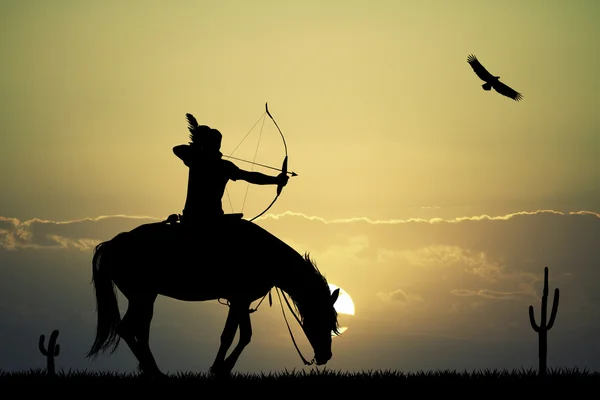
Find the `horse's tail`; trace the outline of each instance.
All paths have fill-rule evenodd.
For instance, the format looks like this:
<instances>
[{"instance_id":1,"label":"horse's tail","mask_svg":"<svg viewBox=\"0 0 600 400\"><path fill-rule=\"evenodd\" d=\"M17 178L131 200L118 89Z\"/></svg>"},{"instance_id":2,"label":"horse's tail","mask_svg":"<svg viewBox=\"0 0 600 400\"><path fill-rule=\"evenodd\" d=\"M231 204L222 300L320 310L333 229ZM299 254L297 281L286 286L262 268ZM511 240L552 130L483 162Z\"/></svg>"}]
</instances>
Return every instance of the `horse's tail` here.
<instances>
[{"instance_id":1,"label":"horse's tail","mask_svg":"<svg viewBox=\"0 0 600 400\"><path fill-rule=\"evenodd\" d=\"M94 288L96 299L97 325L95 340L86 357L93 358L109 349L112 345L111 353L115 351L119 343L120 337L117 333L116 329L121 320L116 294L116 290L111 277L111 251L114 245L115 244L108 241L98 244L95 249L92 264L92 271Z\"/></svg>"}]
</instances>

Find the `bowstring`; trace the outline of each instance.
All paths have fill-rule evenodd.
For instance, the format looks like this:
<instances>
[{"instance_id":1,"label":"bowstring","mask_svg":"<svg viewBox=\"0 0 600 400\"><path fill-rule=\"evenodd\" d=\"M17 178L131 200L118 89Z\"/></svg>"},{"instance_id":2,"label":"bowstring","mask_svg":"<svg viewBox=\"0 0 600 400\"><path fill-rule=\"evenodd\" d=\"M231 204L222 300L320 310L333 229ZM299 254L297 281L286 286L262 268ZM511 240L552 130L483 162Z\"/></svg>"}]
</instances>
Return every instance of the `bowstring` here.
<instances>
[{"instance_id":1,"label":"bowstring","mask_svg":"<svg viewBox=\"0 0 600 400\"><path fill-rule=\"evenodd\" d=\"M266 111L265 114L263 114L261 127L257 144L255 149L254 156L252 160L251 169L251 171L254 171L255 164L254 164L257 158L257 156L259 145L261 140L265 122L266 118L265 117ZM250 185L251 184L247 183L243 202L242 203L242 209L240 212L244 213L243 212L244 207Z\"/></svg>"},{"instance_id":2,"label":"bowstring","mask_svg":"<svg viewBox=\"0 0 600 400\"><path fill-rule=\"evenodd\" d=\"M264 125L264 121L266 116L266 110L257 120L247 133L244 136L228 156L232 156L248 136L254 129L258 123L262 120L263 122L259 136L259 144L261 138ZM234 210L232 203L227 187L226 186L225 191L227 196L231 211L233 214ZM249 184L247 184L246 190L246 194L244 197L244 203L245 203L247 192L248 192ZM255 150L255 154L253 162L255 161L258 148L258 143ZM242 211L244 207L242 204ZM254 166L252 164L252 169Z\"/></svg>"}]
</instances>

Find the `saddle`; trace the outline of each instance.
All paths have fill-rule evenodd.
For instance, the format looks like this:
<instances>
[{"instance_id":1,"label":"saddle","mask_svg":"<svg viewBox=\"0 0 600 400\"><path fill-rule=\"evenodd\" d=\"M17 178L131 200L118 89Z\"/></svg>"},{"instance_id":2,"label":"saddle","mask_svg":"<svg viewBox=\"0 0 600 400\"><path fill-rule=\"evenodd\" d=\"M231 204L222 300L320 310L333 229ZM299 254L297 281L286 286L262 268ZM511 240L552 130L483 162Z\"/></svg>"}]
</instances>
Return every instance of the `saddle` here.
<instances>
[{"instance_id":1,"label":"saddle","mask_svg":"<svg viewBox=\"0 0 600 400\"><path fill-rule=\"evenodd\" d=\"M208 221L204 225L201 220L198 224L186 224L183 216L179 214L171 214L163 221L156 224L165 228L162 231L166 240L175 240L181 242L186 242L191 239L195 246L199 239L202 244L211 243L216 246L223 238L223 234L227 232L240 221L242 221L243 213L233 213L229 214L224 214L213 221Z\"/></svg>"},{"instance_id":2,"label":"saddle","mask_svg":"<svg viewBox=\"0 0 600 400\"><path fill-rule=\"evenodd\" d=\"M163 221L162 222L169 225L177 225L181 224L182 219L182 215L178 214L170 214L167 219ZM229 221L242 219L244 214L242 213L228 213L230 214L225 214L220 218L224 218L224 222L229 222Z\"/></svg>"}]
</instances>

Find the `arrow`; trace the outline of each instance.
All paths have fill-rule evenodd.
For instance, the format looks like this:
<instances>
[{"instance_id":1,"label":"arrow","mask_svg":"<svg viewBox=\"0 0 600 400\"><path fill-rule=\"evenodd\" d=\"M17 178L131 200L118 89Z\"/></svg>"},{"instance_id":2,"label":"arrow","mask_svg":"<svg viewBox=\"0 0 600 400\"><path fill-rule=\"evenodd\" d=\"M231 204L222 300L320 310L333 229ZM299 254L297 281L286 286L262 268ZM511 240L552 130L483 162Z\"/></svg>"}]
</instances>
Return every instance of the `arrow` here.
<instances>
[{"instance_id":1,"label":"arrow","mask_svg":"<svg viewBox=\"0 0 600 400\"><path fill-rule=\"evenodd\" d=\"M233 159L239 161L245 162L251 164L261 166L265 168L266 168L282 172L282 169L262 164L254 162L249 161L231 156L224 155L221 157ZM286 173L289 175L294 176L298 176L298 174L292 171Z\"/></svg>"}]
</instances>

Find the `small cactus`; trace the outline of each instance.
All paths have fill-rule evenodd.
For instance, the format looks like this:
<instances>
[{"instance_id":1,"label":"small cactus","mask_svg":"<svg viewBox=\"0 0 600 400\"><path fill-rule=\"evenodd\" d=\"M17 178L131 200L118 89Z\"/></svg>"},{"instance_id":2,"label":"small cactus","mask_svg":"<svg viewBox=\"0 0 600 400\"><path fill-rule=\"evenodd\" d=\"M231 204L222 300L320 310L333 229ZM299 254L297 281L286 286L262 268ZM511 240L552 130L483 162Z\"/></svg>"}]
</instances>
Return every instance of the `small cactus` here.
<instances>
[{"instance_id":1,"label":"small cactus","mask_svg":"<svg viewBox=\"0 0 600 400\"><path fill-rule=\"evenodd\" d=\"M39 349L42 354L47 357L47 376L55 376L55 357L59 355L60 351L60 345L55 343L59 334L59 330L54 330L51 334L48 344L47 351L44 347L45 336L40 334L39 345Z\"/></svg>"},{"instance_id":2,"label":"small cactus","mask_svg":"<svg viewBox=\"0 0 600 400\"><path fill-rule=\"evenodd\" d=\"M549 321L547 323L547 309L548 287L548 268L546 266L544 272L544 283L541 306L541 320L539 325L536 324L534 314L533 306L529 305L529 315L530 323L534 331L538 333L539 339L539 375L545 376L547 372L547 332L553 327L557 312L559 301L559 290L557 287L554 292L554 298Z\"/></svg>"}]
</instances>

